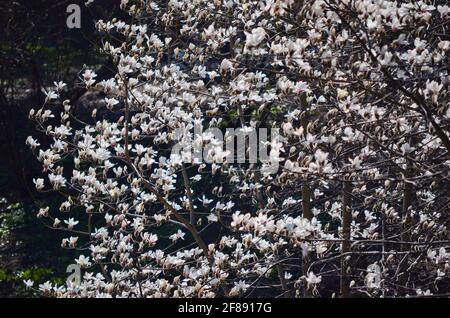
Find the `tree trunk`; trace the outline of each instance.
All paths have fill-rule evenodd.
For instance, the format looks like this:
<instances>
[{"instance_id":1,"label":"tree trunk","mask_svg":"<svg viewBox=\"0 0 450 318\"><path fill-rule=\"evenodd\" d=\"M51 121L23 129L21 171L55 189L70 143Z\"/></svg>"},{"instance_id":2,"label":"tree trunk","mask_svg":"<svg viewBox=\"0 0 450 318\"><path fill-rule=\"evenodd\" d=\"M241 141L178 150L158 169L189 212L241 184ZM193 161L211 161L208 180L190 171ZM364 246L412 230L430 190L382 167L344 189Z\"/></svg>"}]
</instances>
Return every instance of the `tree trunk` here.
<instances>
[{"instance_id":1,"label":"tree trunk","mask_svg":"<svg viewBox=\"0 0 450 318\"><path fill-rule=\"evenodd\" d=\"M311 190L307 180L303 180L301 189L302 193L302 216L310 220L314 217L311 209ZM305 133L307 133L308 123L309 120L307 112L307 104L306 95L307 94L303 93L300 99L300 105L303 112L301 120L301 124L303 128ZM302 259L302 270L305 277L308 273L309 264L309 256L307 252L306 254ZM312 296L311 290L305 287L304 297L308 298Z\"/></svg>"},{"instance_id":2,"label":"tree trunk","mask_svg":"<svg viewBox=\"0 0 450 318\"><path fill-rule=\"evenodd\" d=\"M409 213L409 208L411 207L413 199L413 184L406 181L406 179L410 178L412 175L410 167L408 166L404 177L405 181L403 183L403 198L402 205L401 224L400 228L402 241L409 241L410 237L409 236L410 226L411 228ZM406 274L407 262L407 256L399 265L400 268L398 277L397 278L397 291L399 295L404 295L406 294L407 272ZM400 244L400 251L404 252L408 250L409 246L405 244Z\"/></svg>"},{"instance_id":3,"label":"tree trunk","mask_svg":"<svg viewBox=\"0 0 450 318\"><path fill-rule=\"evenodd\" d=\"M340 283L341 297L344 298L348 298L350 294L349 280L348 276L350 270L349 261L346 260L346 256L343 255L350 251L350 246L351 220L352 216L351 209L351 198L352 186L351 181L346 180L343 184L342 203L342 233L343 239L341 251L342 254L341 259L341 279Z\"/></svg>"}]
</instances>

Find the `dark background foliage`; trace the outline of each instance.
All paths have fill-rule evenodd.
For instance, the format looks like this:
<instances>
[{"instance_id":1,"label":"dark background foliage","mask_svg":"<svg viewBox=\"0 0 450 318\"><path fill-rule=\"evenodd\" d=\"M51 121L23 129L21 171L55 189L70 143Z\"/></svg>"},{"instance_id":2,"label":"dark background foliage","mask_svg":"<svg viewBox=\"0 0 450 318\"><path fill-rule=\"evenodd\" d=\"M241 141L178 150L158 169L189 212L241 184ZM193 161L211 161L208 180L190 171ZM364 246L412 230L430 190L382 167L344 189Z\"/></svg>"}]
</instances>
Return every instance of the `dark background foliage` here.
<instances>
[{"instance_id":1,"label":"dark background foliage","mask_svg":"<svg viewBox=\"0 0 450 318\"><path fill-rule=\"evenodd\" d=\"M23 279L31 279L41 282L48 280L59 282L64 281L66 266L75 256L60 249L61 236L49 229L34 216L39 207L45 205L56 206L61 199L53 194L47 195L38 194L32 186L32 178L40 175L40 168L32 153L25 144L26 137L34 134L32 124L28 119L28 113L31 108L36 108L44 101L43 89L52 85L53 81L63 80L70 88L68 97L73 103L82 104L84 92L78 84L78 73L84 65L95 66L100 75L108 72L107 63L99 53L96 45L95 20L100 18L107 19L117 13L117 1L96 1L95 9L84 7L83 1L71 0L1 0L0 5L0 297L32 296L24 288ZM82 24L81 29L69 29L66 24L68 4L80 4Z\"/></svg>"}]
</instances>

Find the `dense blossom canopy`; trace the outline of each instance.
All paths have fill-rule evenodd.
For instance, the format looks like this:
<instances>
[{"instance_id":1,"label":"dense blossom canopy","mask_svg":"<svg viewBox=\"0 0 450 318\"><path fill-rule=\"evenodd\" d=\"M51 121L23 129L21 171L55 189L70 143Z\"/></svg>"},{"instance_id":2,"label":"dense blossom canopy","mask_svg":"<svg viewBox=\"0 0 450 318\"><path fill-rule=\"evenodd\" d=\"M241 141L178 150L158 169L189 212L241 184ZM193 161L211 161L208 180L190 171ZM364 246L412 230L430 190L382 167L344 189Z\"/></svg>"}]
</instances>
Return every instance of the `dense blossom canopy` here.
<instances>
[{"instance_id":1,"label":"dense blossom canopy","mask_svg":"<svg viewBox=\"0 0 450 318\"><path fill-rule=\"evenodd\" d=\"M65 84L60 82L48 89L45 105L29 114L42 134L26 140L41 162L45 177L33 180L39 191L58 191L67 197L57 212L45 207L38 213L49 226L69 232L61 246L81 251L76 261L83 269L82 280L58 287L48 283L38 286L42 293L64 297L218 297L222 296L345 297L352 295L380 297L399 295L419 296L448 293L450 180L449 29L450 8L446 1L322 0L213 0L173 0L167 1L121 0L121 8L130 16L125 20L97 21L97 29L103 33L102 52L111 57L116 66L114 78L98 79L94 69L81 70L80 79L87 90L101 94L103 99L89 117L81 114L64 98ZM280 153L275 171L272 162L243 163L230 160L223 141L216 138L207 129L241 128L246 131L278 128L282 137L267 141L269 154ZM176 144L206 146L209 161L195 160L186 150L175 156L171 151ZM192 134L195 125L205 128L203 133Z\"/></svg>"}]
</instances>

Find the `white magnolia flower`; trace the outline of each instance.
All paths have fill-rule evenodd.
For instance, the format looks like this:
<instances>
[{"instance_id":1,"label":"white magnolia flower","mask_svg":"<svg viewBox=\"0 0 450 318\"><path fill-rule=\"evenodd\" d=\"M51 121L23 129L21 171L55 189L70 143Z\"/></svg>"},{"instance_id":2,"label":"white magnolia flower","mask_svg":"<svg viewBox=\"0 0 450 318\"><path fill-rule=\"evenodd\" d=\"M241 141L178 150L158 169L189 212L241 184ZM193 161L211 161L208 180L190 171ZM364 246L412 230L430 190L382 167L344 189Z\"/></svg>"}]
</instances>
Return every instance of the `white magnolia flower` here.
<instances>
[{"instance_id":1,"label":"white magnolia flower","mask_svg":"<svg viewBox=\"0 0 450 318\"><path fill-rule=\"evenodd\" d=\"M80 255L78 259L75 260L77 264L81 266L82 268L86 268L92 265L92 264L89 259L90 258L83 255Z\"/></svg>"},{"instance_id":2,"label":"white magnolia flower","mask_svg":"<svg viewBox=\"0 0 450 318\"><path fill-rule=\"evenodd\" d=\"M89 69L86 69L82 76L87 87L91 86L95 83L95 79L97 76L97 74L93 71Z\"/></svg>"},{"instance_id":3,"label":"white magnolia flower","mask_svg":"<svg viewBox=\"0 0 450 318\"><path fill-rule=\"evenodd\" d=\"M262 27L259 27L252 30L251 33L247 32L245 32L246 38L246 44L245 42L246 47L256 47L265 39L266 35L267 35L265 31Z\"/></svg>"},{"instance_id":4,"label":"white magnolia flower","mask_svg":"<svg viewBox=\"0 0 450 318\"><path fill-rule=\"evenodd\" d=\"M69 230L73 229L73 227L79 223L79 221L75 221L74 218L69 218L68 220L64 220L64 223L67 224Z\"/></svg>"},{"instance_id":5,"label":"white magnolia flower","mask_svg":"<svg viewBox=\"0 0 450 318\"><path fill-rule=\"evenodd\" d=\"M185 233L180 230L178 230L177 233L172 234L172 235L168 237L174 242L178 241L179 239L184 240Z\"/></svg>"},{"instance_id":6,"label":"white magnolia flower","mask_svg":"<svg viewBox=\"0 0 450 318\"><path fill-rule=\"evenodd\" d=\"M37 212L37 217L39 218L43 217L47 217L48 216L49 208L50 207L47 207L39 209L38 214Z\"/></svg>"},{"instance_id":7,"label":"white magnolia flower","mask_svg":"<svg viewBox=\"0 0 450 318\"><path fill-rule=\"evenodd\" d=\"M237 296L243 293L247 290L250 285L245 282L246 281L240 280L238 282L234 282L234 286L231 290L230 289L229 296Z\"/></svg>"},{"instance_id":8,"label":"white magnolia flower","mask_svg":"<svg viewBox=\"0 0 450 318\"><path fill-rule=\"evenodd\" d=\"M45 187L44 183L44 179L40 178L36 179L33 178L33 183L34 183L37 190L40 191Z\"/></svg>"},{"instance_id":9,"label":"white magnolia flower","mask_svg":"<svg viewBox=\"0 0 450 318\"><path fill-rule=\"evenodd\" d=\"M198 198L199 201L203 203L204 206L206 206L210 203L214 201L211 199L206 198L204 194L202 197L203 198Z\"/></svg>"},{"instance_id":10,"label":"white magnolia flower","mask_svg":"<svg viewBox=\"0 0 450 318\"><path fill-rule=\"evenodd\" d=\"M223 59L220 65L220 73L222 73L233 70L233 64L230 60L226 59Z\"/></svg>"},{"instance_id":11,"label":"white magnolia flower","mask_svg":"<svg viewBox=\"0 0 450 318\"><path fill-rule=\"evenodd\" d=\"M58 99L59 98L59 94L54 91L50 90L51 91L45 92L46 97L45 100L46 102Z\"/></svg>"},{"instance_id":12,"label":"white magnolia flower","mask_svg":"<svg viewBox=\"0 0 450 318\"><path fill-rule=\"evenodd\" d=\"M57 91L59 92L63 90L65 86L66 88L67 84L61 81L57 82L54 82L54 84L56 88Z\"/></svg>"},{"instance_id":13,"label":"white magnolia flower","mask_svg":"<svg viewBox=\"0 0 450 318\"><path fill-rule=\"evenodd\" d=\"M210 214L209 214L207 218L208 222L218 222L218 220L219 220L217 215L212 213Z\"/></svg>"},{"instance_id":14,"label":"white magnolia flower","mask_svg":"<svg viewBox=\"0 0 450 318\"><path fill-rule=\"evenodd\" d=\"M26 144L32 148L32 149L36 149L36 148L41 145L36 141L38 140L33 139L30 135L26 140Z\"/></svg>"},{"instance_id":15,"label":"white magnolia flower","mask_svg":"<svg viewBox=\"0 0 450 318\"><path fill-rule=\"evenodd\" d=\"M47 294L51 292L53 288L53 285L49 282L48 281L44 283L39 285L39 290L45 294Z\"/></svg>"},{"instance_id":16,"label":"white magnolia flower","mask_svg":"<svg viewBox=\"0 0 450 318\"><path fill-rule=\"evenodd\" d=\"M308 272L307 276L305 278L308 287L314 286L321 283L322 279L322 277L321 276L317 276L312 272Z\"/></svg>"},{"instance_id":17,"label":"white magnolia flower","mask_svg":"<svg viewBox=\"0 0 450 318\"><path fill-rule=\"evenodd\" d=\"M29 280L23 280L23 282L26 286L27 289L31 288L32 286L33 288L34 282L28 279Z\"/></svg>"},{"instance_id":18,"label":"white magnolia flower","mask_svg":"<svg viewBox=\"0 0 450 318\"><path fill-rule=\"evenodd\" d=\"M119 101L117 99L113 98L105 98L106 106L108 109L112 110L115 105L119 104Z\"/></svg>"}]
</instances>

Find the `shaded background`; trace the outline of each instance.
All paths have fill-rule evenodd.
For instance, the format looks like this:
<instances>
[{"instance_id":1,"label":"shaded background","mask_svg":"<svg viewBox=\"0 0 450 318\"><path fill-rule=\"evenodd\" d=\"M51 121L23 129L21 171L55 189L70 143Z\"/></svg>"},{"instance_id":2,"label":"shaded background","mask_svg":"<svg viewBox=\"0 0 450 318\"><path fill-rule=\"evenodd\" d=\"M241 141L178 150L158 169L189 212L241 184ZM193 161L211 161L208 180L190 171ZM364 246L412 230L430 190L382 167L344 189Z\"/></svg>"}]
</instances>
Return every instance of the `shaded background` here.
<instances>
[{"instance_id":1,"label":"shaded background","mask_svg":"<svg viewBox=\"0 0 450 318\"><path fill-rule=\"evenodd\" d=\"M33 187L32 178L41 175L39 164L25 143L27 136L35 134L33 123L28 120L28 113L31 108L38 108L44 100L43 89L52 85L53 81L63 80L69 87L68 98L81 108L86 101L84 91L78 83L78 73L86 64L98 70L99 78L108 76L109 62L99 54L96 45L98 39L94 26L95 20L109 18L118 14L118 1L96 0L96 6L87 8L83 5L83 1L71 0L1 0L0 5L0 297L34 296L22 284L23 279L32 279L39 283L49 280L60 283L64 281L66 276L66 266L72 262L74 255L61 249L60 245L62 236L47 228L35 216L40 206L49 205L54 207L59 205L60 197L53 195L38 194ZM66 20L69 15L66 11L68 5L73 3L81 5L82 29L69 29L66 25Z\"/></svg>"}]
</instances>

